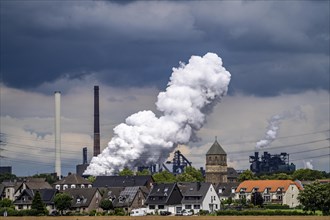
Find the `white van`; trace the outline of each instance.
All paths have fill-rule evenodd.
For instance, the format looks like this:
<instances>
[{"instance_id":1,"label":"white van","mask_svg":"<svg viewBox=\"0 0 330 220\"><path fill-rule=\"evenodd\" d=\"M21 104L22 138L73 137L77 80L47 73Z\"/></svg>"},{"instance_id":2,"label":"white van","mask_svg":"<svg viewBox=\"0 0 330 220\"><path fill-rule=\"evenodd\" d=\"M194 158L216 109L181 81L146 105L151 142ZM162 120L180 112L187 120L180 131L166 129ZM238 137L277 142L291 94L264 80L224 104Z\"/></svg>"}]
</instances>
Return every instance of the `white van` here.
<instances>
[{"instance_id":1,"label":"white van","mask_svg":"<svg viewBox=\"0 0 330 220\"><path fill-rule=\"evenodd\" d=\"M130 215L131 216L146 216L147 214L147 209L145 208L138 208L140 209L135 209L131 210Z\"/></svg>"}]
</instances>

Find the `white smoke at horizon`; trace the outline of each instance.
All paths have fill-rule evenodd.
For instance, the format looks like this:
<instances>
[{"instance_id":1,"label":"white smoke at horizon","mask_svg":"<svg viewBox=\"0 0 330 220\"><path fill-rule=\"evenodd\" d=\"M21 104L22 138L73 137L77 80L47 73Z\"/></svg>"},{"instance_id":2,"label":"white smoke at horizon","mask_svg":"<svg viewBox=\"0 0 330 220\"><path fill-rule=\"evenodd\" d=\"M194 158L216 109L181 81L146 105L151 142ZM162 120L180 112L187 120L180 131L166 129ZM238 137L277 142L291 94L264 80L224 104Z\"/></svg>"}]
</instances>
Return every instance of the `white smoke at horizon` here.
<instances>
[{"instance_id":1,"label":"white smoke at horizon","mask_svg":"<svg viewBox=\"0 0 330 220\"><path fill-rule=\"evenodd\" d=\"M272 142L277 138L279 128L282 120L294 118L296 119L300 119L305 118L305 114L304 114L299 106L298 106L292 111L286 111L276 115L272 116L268 124L267 130L264 137L259 141L256 144L256 149L260 149L264 148L269 147Z\"/></svg>"},{"instance_id":2,"label":"white smoke at horizon","mask_svg":"<svg viewBox=\"0 0 330 220\"><path fill-rule=\"evenodd\" d=\"M162 163L169 155L178 144L183 144L195 139L195 132L199 130L204 124L206 119L206 114L211 112L215 104L219 102L224 95L226 95L231 75L222 65L222 59L216 54L212 53L208 53L202 57L198 56L192 56L188 64L180 63L180 68L173 68L173 72L165 92L160 92L156 104L158 110L164 114L158 118L152 111L141 111L130 116L126 119L125 123L120 124L114 128L114 136L108 144L108 147L100 154L92 159L85 173L89 175L111 175L126 166L132 168L137 165L147 165L153 163Z\"/></svg>"},{"instance_id":3,"label":"white smoke at horizon","mask_svg":"<svg viewBox=\"0 0 330 220\"><path fill-rule=\"evenodd\" d=\"M309 169L313 170L313 167L312 160L307 161L303 160L304 166L305 169Z\"/></svg>"}]
</instances>

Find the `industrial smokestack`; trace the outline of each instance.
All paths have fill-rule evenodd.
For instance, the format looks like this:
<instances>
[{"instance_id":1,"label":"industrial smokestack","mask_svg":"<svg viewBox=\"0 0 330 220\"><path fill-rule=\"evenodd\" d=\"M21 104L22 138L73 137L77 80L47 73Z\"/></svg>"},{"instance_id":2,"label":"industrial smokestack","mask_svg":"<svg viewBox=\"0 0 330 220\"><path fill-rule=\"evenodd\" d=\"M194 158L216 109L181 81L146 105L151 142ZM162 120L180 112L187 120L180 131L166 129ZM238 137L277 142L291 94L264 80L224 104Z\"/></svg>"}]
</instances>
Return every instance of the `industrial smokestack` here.
<instances>
[{"instance_id":1,"label":"industrial smokestack","mask_svg":"<svg viewBox=\"0 0 330 220\"><path fill-rule=\"evenodd\" d=\"M83 150L83 164L87 164L87 147L84 147Z\"/></svg>"},{"instance_id":2,"label":"industrial smokestack","mask_svg":"<svg viewBox=\"0 0 330 220\"><path fill-rule=\"evenodd\" d=\"M57 91L55 91L55 170L56 174L59 179L61 178L61 142L60 123L60 116L61 118L60 112L61 108L60 104L61 96L61 92Z\"/></svg>"},{"instance_id":3,"label":"industrial smokestack","mask_svg":"<svg viewBox=\"0 0 330 220\"><path fill-rule=\"evenodd\" d=\"M98 86L94 86L94 143L93 152L93 156L96 156L100 154L100 135L99 118L99 88Z\"/></svg>"}]
</instances>

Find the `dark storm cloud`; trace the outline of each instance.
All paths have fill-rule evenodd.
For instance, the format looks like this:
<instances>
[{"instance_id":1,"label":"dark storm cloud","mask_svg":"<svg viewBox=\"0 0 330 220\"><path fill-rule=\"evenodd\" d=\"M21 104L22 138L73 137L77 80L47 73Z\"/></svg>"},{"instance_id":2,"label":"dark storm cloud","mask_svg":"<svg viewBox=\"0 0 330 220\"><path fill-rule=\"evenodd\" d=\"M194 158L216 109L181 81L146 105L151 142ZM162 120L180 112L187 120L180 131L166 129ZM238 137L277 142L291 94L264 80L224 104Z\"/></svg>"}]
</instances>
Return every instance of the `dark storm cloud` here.
<instances>
[{"instance_id":1,"label":"dark storm cloud","mask_svg":"<svg viewBox=\"0 0 330 220\"><path fill-rule=\"evenodd\" d=\"M259 95L274 95L284 92L298 92L309 89L329 89L329 1L290 1L284 2L242 1L213 1L207 2L165 1L139 2L129 1L119 5L116 1L70 2L50 1L46 2L36 1L25 2L17 1L1 1L1 73L3 82L12 87L31 89L45 82L50 82L66 76L70 79L92 74L100 81L111 86L152 86L165 87L173 66L178 66L179 59L186 62L191 55L202 55L209 51L218 53L222 57L226 67L232 74L233 78L230 91Z\"/></svg>"}]
</instances>

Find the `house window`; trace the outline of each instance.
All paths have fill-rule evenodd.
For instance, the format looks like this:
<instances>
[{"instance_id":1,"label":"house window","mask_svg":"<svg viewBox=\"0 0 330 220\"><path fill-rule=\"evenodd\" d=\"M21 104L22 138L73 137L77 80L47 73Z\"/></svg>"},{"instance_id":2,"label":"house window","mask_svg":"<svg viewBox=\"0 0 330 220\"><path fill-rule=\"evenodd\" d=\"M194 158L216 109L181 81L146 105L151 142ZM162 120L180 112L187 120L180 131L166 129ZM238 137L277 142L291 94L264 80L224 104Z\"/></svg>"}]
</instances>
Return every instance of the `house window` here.
<instances>
[{"instance_id":1,"label":"house window","mask_svg":"<svg viewBox=\"0 0 330 220\"><path fill-rule=\"evenodd\" d=\"M58 190L60 190L60 185L56 185L55 188Z\"/></svg>"},{"instance_id":2,"label":"house window","mask_svg":"<svg viewBox=\"0 0 330 220\"><path fill-rule=\"evenodd\" d=\"M271 188L266 188L265 193L268 194L270 193Z\"/></svg>"},{"instance_id":3,"label":"house window","mask_svg":"<svg viewBox=\"0 0 330 220\"><path fill-rule=\"evenodd\" d=\"M77 187L73 184L72 183L71 188L75 188Z\"/></svg>"},{"instance_id":4,"label":"house window","mask_svg":"<svg viewBox=\"0 0 330 220\"><path fill-rule=\"evenodd\" d=\"M158 209L164 209L164 205L158 205Z\"/></svg>"},{"instance_id":5,"label":"house window","mask_svg":"<svg viewBox=\"0 0 330 220\"><path fill-rule=\"evenodd\" d=\"M77 198L76 203L79 204L81 203L81 199L79 198Z\"/></svg>"},{"instance_id":6,"label":"house window","mask_svg":"<svg viewBox=\"0 0 330 220\"><path fill-rule=\"evenodd\" d=\"M277 196L277 199L281 201L282 201L282 196L280 195L281 196Z\"/></svg>"},{"instance_id":7,"label":"house window","mask_svg":"<svg viewBox=\"0 0 330 220\"><path fill-rule=\"evenodd\" d=\"M192 206L190 205L185 205L185 209L189 209L190 210Z\"/></svg>"},{"instance_id":8,"label":"house window","mask_svg":"<svg viewBox=\"0 0 330 220\"><path fill-rule=\"evenodd\" d=\"M63 190L64 190L68 188L68 185L63 185Z\"/></svg>"},{"instance_id":9,"label":"house window","mask_svg":"<svg viewBox=\"0 0 330 220\"><path fill-rule=\"evenodd\" d=\"M264 196L264 202L270 202L270 197L271 196L268 195Z\"/></svg>"},{"instance_id":10,"label":"house window","mask_svg":"<svg viewBox=\"0 0 330 220\"><path fill-rule=\"evenodd\" d=\"M18 209L21 210L23 207L23 205L18 205Z\"/></svg>"},{"instance_id":11,"label":"house window","mask_svg":"<svg viewBox=\"0 0 330 220\"><path fill-rule=\"evenodd\" d=\"M85 188L85 184L84 186L82 183L81 188Z\"/></svg>"},{"instance_id":12,"label":"house window","mask_svg":"<svg viewBox=\"0 0 330 220\"><path fill-rule=\"evenodd\" d=\"M155 209L155 205L149 205L149 209Z\"/></svg>"},{"instance_id":13,"label":"house window","mask_svg":"<svg viewBox=\"0 0 330 220\"><path fill-rule=\"evenodd\" d=\"M88 188L92 188L92 185L90 184L89 183Z\"/></svg>"},{"instance_id":14,"label":"house window","mask_svg":"<svg viewBox=\"0 0 330 220\"><path fill-rule=\"evenodd\" d=\"M200 205L194 205L194 209L200 209Z\"/></svg>"}]
</instances>

